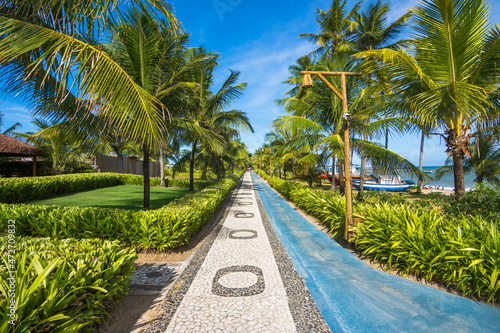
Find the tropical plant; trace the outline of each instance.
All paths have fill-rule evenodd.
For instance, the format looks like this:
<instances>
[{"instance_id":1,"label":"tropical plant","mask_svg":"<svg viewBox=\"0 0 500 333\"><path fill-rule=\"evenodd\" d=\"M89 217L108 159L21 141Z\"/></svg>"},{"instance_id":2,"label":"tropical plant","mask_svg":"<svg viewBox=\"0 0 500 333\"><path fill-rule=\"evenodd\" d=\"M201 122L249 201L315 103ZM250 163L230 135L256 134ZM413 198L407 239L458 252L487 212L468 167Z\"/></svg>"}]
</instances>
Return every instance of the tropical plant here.
<instances>
[{"instance_id":1,"label":"tropical plant","mask_svg":"<svg viewBox=\"0 0 500 333\"><path fill-rule=\"evenodd\" d=\"M96 239L92 240L58 239L18 237L14 239L18 250L13 260L10 239L0 236L0 249L2 264L0 271L0 332L75 332L90 331L98 324L103 322L108 314L110 306L126 295L137 257L134 250L122 248L120 243ZM11 325L10 308L11 296L7 296L12 287L12 281L15 285L15 312L14 325Z\"/></svg>"},{"instance_id":2,"label":"tropical plant","mask_svg":"<svg viewBox=\"0 0 500 333\"><path fill-rule=\"evenodd\" d=\"M499 88L497 64L500 59L500 30L497 26L491 29L488 28L489 6L484 0L430 0L421 2L417 8L412 10L414 21L413 28L415 36L408 51L385 49L360 52L357 56L364 59L364 70L370 74L383 69L392 79L392 88L414 111L415 115L431 127L436 123L443 129L443 137L448 148L447 153L452 156L454 168L455 192L458 197L465 195L463 160L470 155L470 138L475 136L474 129L479 129L483 123L491 122L498 117L498 110L494 101ZM426 89L416 91L410 82L420 82Z\"/></svg>"},{"instance_id":3,"label":"tropical plant","mask_svg":"<svg viewBox=\"0 0 500 333\"><path fill-rule=\"evenodd\" d=\"M17 134L26 138L28 142L32 143L41 149L44 153L51 161L54 174L60 174L65 171L66 166L69 162L78 161L80 156L91 152L91 148L89 146L89 142L83 142L67 128L61 124L46 121L42 119L35 118L32 122L38 130L38 132L31 135L24 133Z\"/></svg>"},{"instance_id":4,"label":"tropical plant","mask_svg":"<svg viewBox=\"0 0 500 333\"><path fill-rule=\"evenodd\" d=\"M469 149L469 157L465 157L463 163L464 174L474 173L477 177L473 180L477 183L483 183L483 181L496 185L500 185L500 145L490 136L485 137L476 137ZM452 158L450 156L446 161L446 165L436 170L435 179L438 180L447 175L453 174Z\"/></svg>"},{"instance_id":5,"label":"tropical plant","mask_svg":"<svg viewBox=\"0 0 500 333\"><path fill-rule=\"evenodd\" d=\"M191 184L194 179L194 167L197 148L199 143L211 153L219 155L223 154L226 143L225 137L234 135L237 127L241 127L249 130L253 132L253 129L245 112L234 110L227 111L225 110L231 103L242 95L243 91L247 84L243 83L237 84L240 72L232 71L220 88L217 92L212 92L213 78L213 72L215 68L215 63L211 63L200 70L198 91L190 96L189 109L182 119L183 123L178 126L185 130L181 132L179 137L182 143L191 144L191 153L189 162L190 178ZM190 191L195 190L190 185Z\"/></svg>"},{"instance_id":6,"label":"tropical plant","mask_svg":"<svg viewBox=\"0 0 500 333\"><path fill-rule=\"evenodd\" d=\"M325 12L318 8L316 21L319 26L320 30L319 34L303 33L300 36L319 46L311 55L330 57L335 54L346 52L348 53L352 51L354 37L353 32L355 24L354 19L358 10L361 6L361 1L357 2L349 12L347 12L346 4L346 0L333 0L329 9Z\"/></svg>"},{"instance_id":7,"label":"tropical plant","mask_svg":"<svg viewBox=\"0 0 500 333\"><path fill-rule=\"evenodd\" d=\"M0 234L6 233L8 220L16 220L17 235L52 237L57 238L97 238L121 241L124 244L140 249L152 249L161 250L172 249L188 243L195 232L211 218L223 202L242 174L230 175L223 180L194 193L190 193L183 197L172 201L167 205L157 210L136 212L125 210L88 207L83 208L75 207L44 206L20 204L0 204Z\"/></svg>"}]
</instances>

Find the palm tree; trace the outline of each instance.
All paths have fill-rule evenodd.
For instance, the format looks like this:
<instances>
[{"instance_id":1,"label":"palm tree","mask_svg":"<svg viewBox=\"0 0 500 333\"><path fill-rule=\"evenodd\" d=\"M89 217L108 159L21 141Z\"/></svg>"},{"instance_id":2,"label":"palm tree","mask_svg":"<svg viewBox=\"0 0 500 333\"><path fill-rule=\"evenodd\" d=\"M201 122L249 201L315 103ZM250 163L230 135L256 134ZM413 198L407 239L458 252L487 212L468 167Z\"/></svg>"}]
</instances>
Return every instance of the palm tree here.
<instances>
[{"instance_id":1,"label":"palm tree","mask_svg":"<svg viewBox=\"0 0 500 333\"><path fill-rule=\"evenodd\" d=\"M172 13L169 4L150 0L133 0L136 5L127 15L118 15L118 25L109 24L109 18L114 15L113 11L121 1L117 0L93 2L92 7L84 2L73 1L57 2L45 0L34 2L12 0L0 4L0 28L2 35L0 42L0 58L5 69L1 74L3 79L10 79L11 85L2 87L5 92L16 93L30 103L37 112L55 121L70 120L77 130L87 121L85 115L98 113L105 117L110 126L115 126L129 134L131 139L142 142L145 158L145 176L144 208L149 210L149 147L161 138L165 127L162 115L166 112L166 107L149 90L152 79L140 68L134 67L130 59L143 65L159 56L157 52L148 53L158 40L150 37L159 31L169 29L174 33L180 32L178 22ZM114 42L122 42L121 57L111 56L109 48L104 47L95 37L106 36L105 31L113 34ZM139 17L138 12L142 12L141 22L144 26L136 27L135 32L143 28L144 36L127 34L134 31L132 20ZM127 49L125 42L131 47L136 37L147 44ZM60 107L69 96L76 106L72 108ZM115 33L118 26L122 29L122 34ZM75 96L70 96L72 91L76 91Z\"/></svg>"},{"instance_id":2,"label":"palm tree","mask_svg":"<svg viewBox=\"0 0 500 333\"><path fill-rule=\"evenodd\" d=\"M134 79L109 55L96 38L102 38L109 27L110 18L115 16L117 7L126 1L120 0L94 0L91 7L85 2L75 0L63 1L42 0L38 1L11 0L0 3L0 30L2 34L0 41L0 62L3 66L3 70L0 74L3 92L14 95L25 102L40 115L48 117L58 122L65 119L77 122L83 109L86 113L99 112L107 117L109 122L125 129L136 140L143 139L150 143L160 138L163 126L162 112L165 108L161 103L138 85ZM157 21L171 26L178 31L179 23L173 14L169 3L152 0L131 0L134 4L148 12ZM69 91L76 91L76 108L61 108L57 107L65 101ZM46 104L40 109L40 100L52 101L52 108L48 109ZM127 122L128 119L137 119L133 122Z\"/></svg>"},{"instance_id":3,"label":"palm tree","mask_svg":"<svg viewBox=\"0 0 500 333\"><path fill-rule=\"evenodd\" d=\"M333 0L329 9L325 12L318 8L316 20L319 26L320 30L319 34L304 33L299 36L302 37L317 45L321 46L313 52L312 55L331 57L332 55L344 52L351 53L353 45L353 32L355 24L353 20L360 7L361 1L355 4L351 10L347 13L346 0Z\"/></svg>"},{"instance_id":4,"label":"palm tree","mask_svg":"<svg viewBox=\"0 0 500 333\"><path fill-rule=\"evenodd\" d=\"M500 82L497 65L500 60L500 30L498 26L488 30L489 7L484 0L434 0L421 3L416 9L412 10L415 19L414 30L416 38L412 43L409 51L385 49L364 51L356 55L365 59L364 70L369 73L374 73L382 68L392 76L393 88L423 122L430 125L437 123L443 130L442 136L448 148L447 153L452 156L453 161L455 185L455 193L459 198L465 194L464 173L464 158L470 155L470 141L481 123L491 121L496 118L499 112L492 101L492 95L498 91ZM425 90L417 92L409 83L417 81L424 85Z\"/></svg>"},{"instance_id":5,"label":"palm tree","mask_svg":"<svg viewBox=\"0 0 500 333\"><path fill-rule=\"evenodd\" d=\"M64 172L68 163L77 160L79 155L83 153L91 150L90 146L76 137L69 128L65 127L64 124L57 124L53 122L49 122L41 119L35 118L32 122L39 131L33 134L21 133L19 135L26 138L28 142L33 144L40 148L44 152L44 156L48 156L52 164L52 170L56 175Z\"/></svg>"},{"instance_id":6,"label":"palm tree","mask_svg":"<svg viewBox=\"0 0 500 333\"><path fill-rule=\"evenodd\" d=\"M497 141L490 135L485 137L476 137L470 148L470 157L466 157L464 160L464 174L474 173L477 177L473 180L477 183L482 183L485 181L496 185L500 185L500 147ZM436 170L435 179L439 180L440 179L447 175L453 174L452 158L447 158L446 165Z\"/></svg>"},{"instance_id":7,"label":"palm tree","mask_svg":"<svg viewBox=\"0 0 500 333\"><path fill-rule=\"evenodd\" d=\"M182 118L183 123L179 125L184 127L184 132L179 136L183 143L191 145L191 153L189 166L190 172L190 184L189 191L194 192L194 167L197 148L199 143L209 150L214 154L220 155L224 152L225 144L224 136L228 131L232 131L237 127L241 127L249 130L253 132L253 129L245 113L240 111L233 110L227 111L224 110L236 99L240 97L247 84L243 83L237 84L240 73L233 70L217 92L212 92L211 87L213 84L213 71L215 66L212 62L211 66L205 66L201 71L199 77L198 88L196 94L192 94L187 114Z\"/></svg>"}]
</instances>

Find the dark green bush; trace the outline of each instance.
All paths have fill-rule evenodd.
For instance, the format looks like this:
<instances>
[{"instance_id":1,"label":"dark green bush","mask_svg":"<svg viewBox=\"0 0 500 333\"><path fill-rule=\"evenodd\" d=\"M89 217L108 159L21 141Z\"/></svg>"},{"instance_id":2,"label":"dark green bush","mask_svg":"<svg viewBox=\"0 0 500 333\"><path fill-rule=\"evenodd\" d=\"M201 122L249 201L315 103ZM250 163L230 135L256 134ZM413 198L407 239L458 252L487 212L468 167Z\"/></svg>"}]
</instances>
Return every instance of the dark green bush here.
<instances>
[{"instance_id":1,"label":"dark green bush","mask_svg":"<svg viewBox=\"0 0 500 333\"><path fill-rule=\"evenodd\" d=\"M143 176L139 175L108 173L88 173L86 174L76 174L41 177L11 178L4 178L0 179L0 202L9 203L17 203L48 198L60 194L78 192L123 184L136 185L143 185ZM168 186L175 187L189 187L189 180L185 179L176 179L174 180L167 180ZM194 180L194 188L204 188L215 183L199 180ZM151 186L160 186L160 178L150 178Z\"/></svg>"},{"instance_id":2,"label":"dark green bush","mask_svg":"<svg viewBox=\"0 0 500 333\"><path fill-rule=\"evenodd\" d=\"M194 233L213 215L238 180L238 175L233 175L216 184L173 201L159 210L134 212L124 210L93 208L25 205L21 204L0 204L0 234L6 231L6 224L8 220L16 220L18 235L24 235L59 238L98 238L114 240L119 240L126 244L137 248L162 250L176 247L186 244Z\"/></svg>"},{"instance_id":3,"label":"dark green bush","mask_svg":"<svg viewBox=\"0 0 500 333\"><path fill-rule=\"evenodd\" d=\"M77 174L53 176L42 177L8 178L0 179L0 202L9 203L17 203L31 200L48 198L59 194L76 192L111 186L123 184L119 174L107 173L93 173L91 174Z\"/></svg>"},{"instance_id":4,"label":"dark green bush","mask_svg":"<svg viewBox=\"0 0 500 333\"><path fill-rule=\"evenodd\" d=\"M91 331L94 325L102 322L111 306L127 293L136 258L135 251L123 248L119 243L94 239L90 240L86 239L78 240L72 239L58 240L46 238L30 238L16 237L14 244L18 250L13 265L3 265L0 269L0 309L1 315L0 332L46 332L61 333L85 331ZM15 325L11 327L8 307L11 298L8 294L11 276L15 277L15 296L17 304ZM9 258L7 253L9 239L5 237L0 239L0 250L4 264Z\"/></svg>"}]
</instances>

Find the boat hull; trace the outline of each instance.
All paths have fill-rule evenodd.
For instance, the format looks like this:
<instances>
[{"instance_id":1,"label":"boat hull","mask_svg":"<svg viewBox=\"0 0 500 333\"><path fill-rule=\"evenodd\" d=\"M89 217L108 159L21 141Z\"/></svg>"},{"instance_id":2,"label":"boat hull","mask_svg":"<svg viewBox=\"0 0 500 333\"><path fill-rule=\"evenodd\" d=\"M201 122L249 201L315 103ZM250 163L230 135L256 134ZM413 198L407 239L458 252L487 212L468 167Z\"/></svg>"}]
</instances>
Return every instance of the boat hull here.
<instances>
[{"instance_id":1,"label":"boat hull","mask_svg":"<svg viewBox=\"0 0 500 333\"><path fill-rule=\"evenodd\" d=\"M399 192L403 192L410 188L415 186L415 184L379 184L367 182L363 184L363 189L366 190L377 190L382 191ZM353 181L352 183L355 188L355 189L359 190L360 184L359 182Z\"/></svg>"}]
</instances>

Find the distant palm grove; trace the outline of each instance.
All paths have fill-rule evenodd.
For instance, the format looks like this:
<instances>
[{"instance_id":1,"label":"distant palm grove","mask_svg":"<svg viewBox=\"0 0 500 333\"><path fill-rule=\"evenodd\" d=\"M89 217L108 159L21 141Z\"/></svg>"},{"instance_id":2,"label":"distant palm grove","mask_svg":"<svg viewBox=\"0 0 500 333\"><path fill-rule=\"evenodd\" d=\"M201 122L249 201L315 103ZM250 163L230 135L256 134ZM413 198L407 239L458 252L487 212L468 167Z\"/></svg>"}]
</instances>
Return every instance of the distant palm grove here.
<instances>
[{"instance_id":1,"label":"distant palm grove","mask_svg":"<svg viewBox=\"0 0 500 333\"><path fill-rule=\"evenodd\" d=\"M198 167L206 179L210 174L219 179L228 172L245 167L249 162L246 146L240 140L239 129L254 131L245 112L230 109L231 103L242 95L247 84L238 82L240 73L231 70L221 87L214 87L214 72L217 66L218 55L200 47L189 47L189 35L185 33L170 4L162 1L143 0L123 1L15 1L4 1L0 6L2 36L0 40L0 51L2 91L27 105L33 112L38 133L18 134L42 149L51 164L52 174L66 173L79 160L88 160L97 153L142 155L144 163L144 209L149 209L149 161L152 156L161 162L161 180L164 187L165 156L174 164L173 172L189 167L190 191L194 190L194 168ZM10 128L6 132L13 134L16 128Z\"/></svg>"},{"instance_id":2,"label":"distant palm grove","mask_svg":"<svg viewBox=\"0 0 500 333\"><path fill-rule=\"evenodd\" d=\"M390 9L388 1L371 1L362 8L360 2L350 8L345 1L334 0L328 10L317 9L318 33L302 33L302 37L318 46L315 51L302 57L289 67L290 77L285 82L292 88L278 102L289 115L276 119L264 145L253 156L254 164L266 166L261 168L280 177L288 171L311 184L328 165L338 166L340 193L344 192L344 144L341 132L347 125L351 134L351 150L361 157L360 193L362 193L367 161L380 173L393 174L403 172L417 176L419 187L428 176L422 172L423 150L425 139L432 135L440 136L446 144L448 157L446 165L438 169L436 179L448 174L454 175L455 193L459 198L465 194L464 173L474 173L478 183L500 184L500 149L498 142L500 131L500 28L489 23L491 3L483 0L436 0L420 1L415 8L393 21L389 21ZM314 76L312 89L304 89L302 71L356 72L361 76L347 76L347 93L350 118L343 115L342 102L324 81ZM419 168L389 149L387 139L409 132L420 133L421 137ZM325 76L325 80L340 92L342 79L338 76Z\"/></svg>"}]
</instances>

